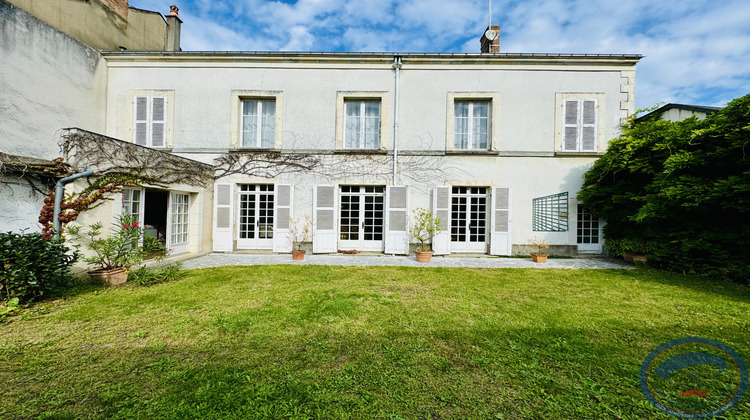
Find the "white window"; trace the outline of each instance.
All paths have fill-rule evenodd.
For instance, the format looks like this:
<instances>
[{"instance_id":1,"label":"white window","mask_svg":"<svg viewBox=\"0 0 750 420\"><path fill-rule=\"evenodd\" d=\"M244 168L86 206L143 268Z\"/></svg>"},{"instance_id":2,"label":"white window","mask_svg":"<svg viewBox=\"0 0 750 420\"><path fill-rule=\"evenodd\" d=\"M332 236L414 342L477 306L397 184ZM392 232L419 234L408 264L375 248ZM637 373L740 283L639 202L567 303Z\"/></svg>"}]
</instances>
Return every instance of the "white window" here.
<instances>
[{"instance_id":1,"label":"white window","mask_svg":"<svg viewBox=\"0 0 750 420\"><path fill-rule=\"evenodd\" d=\"M188 243L189 209L189 200L190 196L188 194L174 193L170 193L170 207L169 216L170 220L169 245L175 248L175 253L183 252L187 252L187 247L177 249L179 245L185 245Z\"/></svg>"},{"instance_id":2,"label":"white window","mask_svg":"<svg viewBox=\"0 0 750 420\"><path fill-rule=\"evenodd\" d=\"M486 101L477 102L471 101L456 101L454 104L454 150L487 150L489 144L490 122L490 103Z\"/></svg>"},{"instance_id":3,"label":"white window","mask_svg":"<svg viewBox=\"0 0 750 420\"><path fill-rule=\"evenodd\" d=\"M134 115L133 140L135 144L152 147L165 147L166 143L167 119L167 96L144 95L134 97Z\"/></svg>"},{"instance_id":4,"label":"white window","mask_svg":"<svg viewBox=\"0 0 750 420\"><path fill-rule=\"evenodd\" d=\"M593 152L597 150L596 140L598 131L597 128L597 101L588 99L569 99L564 101L564 118L562 148L563 152Z\"/></svg>"},{"instance_id":5,"label":"white window","mask_svg":"<svg viewBox=\"0 0 750 420\"><path fill-rule=\"evenodd\" d=\"M132 216L136 221L140 222L142 219L142 197L142 193L141 189L123 188L123 209L122 214Z\"/></svg>"},{"instance_id":6,"label":"white window","mask_svg":"<svg viewBox=\"0 0 750 420\"><path fill-rule=\"evenodd\" d=\"M348 149L378 149L380 146L380 102L369 100L345 100L345 142L344 147Z\"/></svg>"},{"instance_id":7,"label":"white window","mask_svg":"<svg viewBox=\"0 0 750 420\"><path fill-rule=\"evenodd\" d=\"M276 140L276 101L273 99L242 99L242 147L261 148L274 148Z\"/></svg>"}]
</instances>

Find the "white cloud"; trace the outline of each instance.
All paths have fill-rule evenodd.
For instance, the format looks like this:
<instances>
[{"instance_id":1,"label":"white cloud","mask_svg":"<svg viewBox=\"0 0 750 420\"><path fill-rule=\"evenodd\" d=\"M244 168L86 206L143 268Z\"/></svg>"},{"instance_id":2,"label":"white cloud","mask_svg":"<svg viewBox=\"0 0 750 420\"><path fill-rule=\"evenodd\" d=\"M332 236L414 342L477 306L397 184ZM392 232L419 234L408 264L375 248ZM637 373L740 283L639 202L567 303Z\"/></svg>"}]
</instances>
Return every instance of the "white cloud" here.
<instances>
[{"instance_id":1,"label":"white cloud","mask_svg":"<svg viewBox=\"0 0 750 420\"><path fill-rule=\"evenodd\" d=\"M644 107L661 101L703 104L721 103L750 91L750 3L746 0L727 0L720 2L705 0L674 2L646 0L616 1L582 0L494 0L492 24L501 24L501 51L514 52L609 53L639 53L645 55L637 70L637 107ZM182 32L184 49L219 50L383 51L423 52L479 52L478 40L487 24L487 0L241 0L177 0L185 24ZM132 6L167 13L161 0L130 0Z\"/></svg>"}]
</instances>

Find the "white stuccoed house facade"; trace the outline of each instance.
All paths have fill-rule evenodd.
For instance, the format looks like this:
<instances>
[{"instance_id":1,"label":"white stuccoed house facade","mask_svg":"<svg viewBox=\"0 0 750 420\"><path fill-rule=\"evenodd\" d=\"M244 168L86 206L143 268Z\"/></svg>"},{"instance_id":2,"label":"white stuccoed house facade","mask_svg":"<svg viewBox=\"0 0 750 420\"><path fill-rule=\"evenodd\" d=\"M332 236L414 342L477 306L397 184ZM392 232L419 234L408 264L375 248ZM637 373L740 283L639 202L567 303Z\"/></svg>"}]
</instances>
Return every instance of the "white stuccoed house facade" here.
<instances>
[{"instance_id":1,"label":"white stuccoed house facade","mask_svg":"<svg viewBox=\"0 0 750 420\"><path fill-rule=\"evenodd\" d=\"M313 217L315 236L307 248L316 254L352 250L406 255L416 244L408 232L413 209L427 208L441 218L441 230L432 243L437 254L476 254L509 255L525 253L531 237L547 239L557 255L602 252L601 224L575 202L585 172L606 149L608 140L617 136L623 120L634 113L635 71L640 55L520 54L498 52L498 41L482 40L482 54L229 52L140 51L97 51L4 0L0 0L0 51L9 58L0 73L8 83L0 87L0 102L7 104L0 125L0 152L45 160L61 156L57 143L70 126L131 144L180 156L186 165L216 164L216 177L206 184L186 182L127 188L95 208L82 213L76 224L102 221L106 232L123 212L133 214L176 255L190 256L209 252L290 252L289 218ZM34 229L43 195L29 195L18 174L5 173L0 186L0 223L4 230ZM165 17L168 28L180 36L177 14ZM67 186L66 193L82 190L89 180L81 179Z\"/></svg>"},{"instance_id":2,"label":"white stuccoed house facade","mask_svg":"<svg viewBox=\"0 0 750 420\"><path fill-rule=\"evenodd\" d=\"M311 216L315 222L312 250L320 254L352 249L403 255L410 251L409 219L414 208L429 208L441 218L441 233L435 237L433 247L437 254L470 253L509 255L525 251L529 238L542 236L552 244L554 253L602 252L601 225L577 205L575 198L586 170L606 150L608 140L617 136L623 119L633 114L636 55L462 54L149 52L102 53L107 66L106 135L209 163L224 155L242 159L273 151L283 156L306 156L320 163L312 170L284 170L270 177L262 171L235 173L216 180L213 193L210 250L224 252L263 250L287 253L291 248L287 235L289 217ZM137 189L146 213L149 199L167 201L184 219L183 226L174 228L188 244L203 227L191 222L198 194L187 191L164 198L154 191Z\"/></svg>"}]
</instances>

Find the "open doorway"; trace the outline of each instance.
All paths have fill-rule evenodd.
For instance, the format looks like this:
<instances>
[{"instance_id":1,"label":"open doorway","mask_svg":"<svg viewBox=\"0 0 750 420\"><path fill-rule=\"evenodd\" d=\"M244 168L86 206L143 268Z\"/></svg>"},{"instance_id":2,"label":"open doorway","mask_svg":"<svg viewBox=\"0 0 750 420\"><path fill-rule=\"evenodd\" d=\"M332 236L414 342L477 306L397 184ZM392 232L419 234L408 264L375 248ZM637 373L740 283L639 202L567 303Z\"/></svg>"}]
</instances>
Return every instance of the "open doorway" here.
<instances>
[{"instance_id":1,"label":"open doorway","mask_svg":"<svg viewBox=\"0 0 750 420\"><path fill-rule=\"evenodd\" d=\"M161 240L165 240L167 236L167 215L169 195L169 191L146 189L145 194L143 222L147 230L146 236L155 236Z\"/></svg>"}]
</instances>

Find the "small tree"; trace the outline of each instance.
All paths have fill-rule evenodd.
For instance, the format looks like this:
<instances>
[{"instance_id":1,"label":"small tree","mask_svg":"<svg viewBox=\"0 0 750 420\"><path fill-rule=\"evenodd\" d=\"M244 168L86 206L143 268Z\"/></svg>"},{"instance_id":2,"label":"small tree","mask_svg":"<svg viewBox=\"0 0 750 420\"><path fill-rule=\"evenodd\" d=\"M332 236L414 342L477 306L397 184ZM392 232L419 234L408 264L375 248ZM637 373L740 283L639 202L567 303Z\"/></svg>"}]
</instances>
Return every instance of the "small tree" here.
<instances>
[{"instance_id":1,"label":"small tree","mask_svg":"<svg viewBox=\"0 0 750 420\"><path fill-rule=\"evenodd\" d=\"M428 210L423 208L418 208L413 211L413 216L414 222L410 229L411 236L420 241L420 248L418 251L424 252L428 251L425 246L425 241L430 241L430 249L431 251L432 239L434 235L440 232L440 218L434 217L432 213Z\"/></svg>"},{"instance_id":2,"label":"small tree","mask_svg":"<svg viewBox=\"0 0 750 420\"><path fill-rule=\"evenodd\" d=\"M288 237L291 241L294 249L301 250L301 243L308 242L312 239L312 229L313 223L312 218L307 214L303 219L295 218L289 218L289 230Z\"/></svg>"},{"instance_id":3,"label":"small tree","mask_svg":"<svg viewBox=\"0 0 750 420\"><path fill-rule=\"evenodd\" d=\"M534 237L536 238L529 239L529 243L532 247L537 249L537 250L536 254L541 255L548 255L543 253L543 250L546 249L550 248L550 244L546 240ZM533 252L532 255L534 254Z\"/></svg>"}]
</instances>

